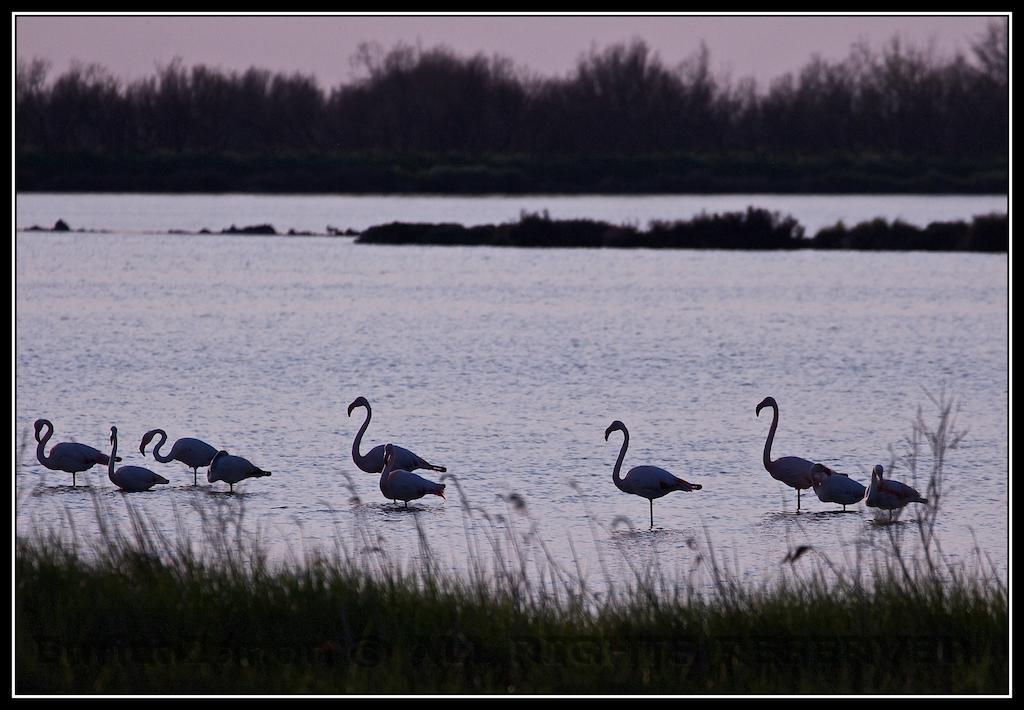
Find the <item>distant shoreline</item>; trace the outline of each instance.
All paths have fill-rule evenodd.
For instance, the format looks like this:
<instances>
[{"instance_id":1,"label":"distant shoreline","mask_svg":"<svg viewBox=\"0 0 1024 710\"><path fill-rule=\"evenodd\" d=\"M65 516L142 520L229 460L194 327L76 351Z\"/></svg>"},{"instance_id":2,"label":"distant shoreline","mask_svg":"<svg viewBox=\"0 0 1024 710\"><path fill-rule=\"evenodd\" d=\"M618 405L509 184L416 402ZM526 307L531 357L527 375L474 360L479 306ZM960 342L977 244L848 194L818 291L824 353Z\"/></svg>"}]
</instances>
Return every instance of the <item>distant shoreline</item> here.
<instances>
[{"instance_id":1,"label":"distant shoreline","mask_svg":"<svg viewBox=\"0 0 1024 710\"><path fill-rule=\"evenodd\" d=\"M966 161L941 158L873 155L812 157L750 153L721 155L653 154L575 157L559 156L436 154L343 153L281 154L123 153L17 150L15 185L17 192L81 192L323 194L544 195L641 194L1007 194L1009 187L1008 163L1004 157Z\"/></svg>"},{"instance_id":2,"label":"distant shoreline","mask_svg":"<svg viewBox=\"0 0 1024 710\"><path fill-rule=\"evenodd\" d=\"M1009 227L1008 214L976 215L969 221L930 222L926 227L878 218L847 227L841 222L818 230L812 237L806 237L804 228L794 217L750 206L746 211L698 215L688 220L652 221L647 229L587 219L552 219L546 214L522 214L517 222L471 226L452 223L390 223L373 226L361 231L328 226L325 232L291 229L280 231L270 223L193 231L174 229L151 233L203 236L227 235L353 237L356 243L386 245L528 247L537 248L624 248L750 250L786 250L923 251L1008 253ZM109 233L107 229L76 229L60 218L50 227L34 225L16 230L20 232Z\"/></svg>"},{"instance_id":3,"label":"distant shoreline","mask_svg":"<svg viewBox=\"0 0 1024 710\"><path fill-rule=\"evenodd\" d=\"M793 250L797 249L883 251L1007 252L1009 241L1008 215L996 214L975 216L971 221L932 222L925 227L918 227L898 220L891 222L879 218L848 227L841 222L821 229L812 237L806 237L803 228L794 217L750 206L746 211L698 215L688 220L651 222L647 229L586 219L552 220L545 214L524 214L518 222L468 227L459 224L393 223L367 228L356 239L356 243L398 245L534 247L757 250Z\"/></svg>"}]
</instances>

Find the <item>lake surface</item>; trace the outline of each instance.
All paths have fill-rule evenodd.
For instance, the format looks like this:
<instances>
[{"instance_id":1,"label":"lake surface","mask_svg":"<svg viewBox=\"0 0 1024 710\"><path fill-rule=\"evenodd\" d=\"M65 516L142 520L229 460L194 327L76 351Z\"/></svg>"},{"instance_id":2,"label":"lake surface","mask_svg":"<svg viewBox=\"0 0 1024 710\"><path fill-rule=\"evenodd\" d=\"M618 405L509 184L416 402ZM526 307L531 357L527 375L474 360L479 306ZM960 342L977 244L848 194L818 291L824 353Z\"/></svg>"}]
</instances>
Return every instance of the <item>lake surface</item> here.
<instances>
[{"instance_id":1,"label":"lake surface","mask_svg":"<svg viewBox=\"0 0 1024 710\"><path fill-rule=\"evenodd\" d=\"M947 460L945 500L937 534L954 560L981 548L1004 574L1008 564L1008 261L1004 254L563 250L358 245L347 239L161 235L142 232L270 221L280 227L356 226L434 214L466 223L533 200L556 216L585 198L301 198L253 196L19 195L17 225L67 220L75 227L116 229L111 233L16 233L16 435L26 446L19 451L17 529L22 535L51 525L85 543L98 538L94 494L111 524L126 528L128 499L170 535L203 544L202 513L238 520L281 558L332 544L338 536L357 551L377 547L415 567L425 554L458 571L472 554L489 555L488 533L508 545L507 530L536 531L528 553L580 571L595 586L630 579L632 568L656 559L668 575L686 575L708 539L743 579L769 579L791 546L808 543L841 564L888 533L860 503L844 516L806 490L801 515L795 515L796 492L771 479L760 463L771 411L754 416L755 405L769 394L779 400L782 416L772 456L798 455L822 462L867 484L873 464L890 464L890 444L900 453L919 406L930 421L934 410L925 394L945 388L960 404L958 423L970 432ZM449 469L447 500L429 496L406 512L381 499L377 476L356 470L349 451L365 410L346 416L346 407L361 394L375 406L364 447L392 440ZM110 426L117 425L124 464L146 465L170 479L172 484L129 497L117 491L99 467L78 476L79 488L36 462L31 430L37 416L55 422L54 442L76 440L107 450ZM141 435L158 426L171 437L196 436L273 471L272 477L244 481L229 501L224 483L192 485L192 474L182 463L160 464L137 451ZM610 478L622 436L603 434L614 419L625 421L631 436L624 467L655 463L704 488L656 500L654 532L647 531L648 501L617 491ZM825 198L784 198L853 221L889 204L905 215L932 205L936 218L970 217L982 198ZM589 204L616 202L625 214L646 215L652 198L601 198ZM374 205L377 216L332 213L331 205ZM514 492L526 501L522 511L504 501ZM892 477L912 483L909 471L897 464Z\"/></svg>"}]
</instances>

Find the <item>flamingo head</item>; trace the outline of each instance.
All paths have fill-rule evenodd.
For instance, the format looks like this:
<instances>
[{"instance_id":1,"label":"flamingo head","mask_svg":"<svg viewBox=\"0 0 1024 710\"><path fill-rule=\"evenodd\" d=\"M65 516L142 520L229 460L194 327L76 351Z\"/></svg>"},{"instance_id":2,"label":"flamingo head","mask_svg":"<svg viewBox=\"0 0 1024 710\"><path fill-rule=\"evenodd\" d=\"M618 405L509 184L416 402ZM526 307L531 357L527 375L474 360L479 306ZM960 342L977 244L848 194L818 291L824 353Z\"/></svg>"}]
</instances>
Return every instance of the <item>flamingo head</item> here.
<instances>
[{"instance_id":1,"label":"flamingo head","mask_svg":"<svg viewBox=\"0 0 1024 710\"><path fill-rule=\"evenodd\" d=\"M613 431L623 431L625 434L627 430L624 423L619 420L615 420L610 424L605 433L606 442Z\"/></svg>"},{"instance_id":2,"label":"flamingo head","mask_svg":"<svg viewBox=\"0 0 1024 710\"><path fill-rule=\"evenodd\" d=\"M391 462L394 456L393 444L387 443L384 448L383 459L385 468L387 468Z\"/></svg>"},{"instance_id":3,"label":"flamingo head","mask_svg":"<svg viewBox=\"0 0 1024 710\"><path fill-rule=\"evenodd\" d=\"M770 396L763 399L755 408L755 415L759 416L761 410L766 407L773 407L777 408L777 404L774 398Z\"/></svg>"},{"instance_id":4,"label":"flamingo head","mask_svg":"<svg viewBox=\"0 0 1024 710\"><path fill-rule=\"evenodd\" d=\"M111 427L110 442L112 444L116 441L117 435L117 429L116 425Z\"/></svg>"},{"instance_id":5,"label":"flamingo head","mask_svg":"<svg viewBox=\"0 0 1024 710\"><path fill-rule=\"evenodd\" d=\"M48 420L42 419L37 419L34 423L34 435L37 442L41 441L40 433L43 428L49 424Z\"/></svg>"},{"instance_id":6,"label":"flamingo head","mask_svg":"<svg viewBox=\"0 0 1024 710\"><path fill-rule=\"evenodd\" d=\"M143 455L145 455L145 448L154 437L157 430L152 430L145 433L141 441L139 452Z\"/></svg>"},{"instance_id":7,"label":"flamingo head","mask_svg":"<svg viewBox=\"0 0 1024 710\"><path fill-rule=\"evenodd\" d=\"M348 407L348 416L351 416L353 409L361 406L369 409L370 407L368 400L362 396L358 396Z\"/></svg>"},{"instance_id":8,"label":"flamingo head","mask_svg":"<svg viewBox=\"0 0 1024 710\"><path fill-rule=\"evenodd\" d=\"M879 479L883 479L883 467L880 465L875 465L872 471L872 476L873 478L877 476Z\"/></svg>"},{"instance_id":9,"label":"flamingo head","mask_svg":"<svg viewBox=\"0 0 1024 710\"><path fill-rule=\"evenodd\" d=\"M823 464L819 463L815 463L810 469L810 473L814 486L818 486L826 480L828 476L832 475L834 472Z\"/></svg>"}]
</instances>

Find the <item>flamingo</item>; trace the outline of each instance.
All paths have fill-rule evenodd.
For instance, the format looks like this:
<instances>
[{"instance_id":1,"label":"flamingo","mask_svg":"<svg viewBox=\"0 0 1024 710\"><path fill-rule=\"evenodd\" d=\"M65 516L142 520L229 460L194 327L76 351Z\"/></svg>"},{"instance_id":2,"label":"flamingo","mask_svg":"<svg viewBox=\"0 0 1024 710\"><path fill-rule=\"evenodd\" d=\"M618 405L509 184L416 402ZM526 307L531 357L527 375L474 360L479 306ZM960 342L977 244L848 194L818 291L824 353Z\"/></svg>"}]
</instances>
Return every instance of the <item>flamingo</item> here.
<instances>
[{"instance_id":1,"label":"flamingo","mask_svg":"<svg viewBox=\"0 0 1024 710\"><path fill-rule=\"evenodd\" d=\"M197 485L197 467L209 466L217 452L214 447L198 439L187 437L177 439L166 456L160 454L160 449L167 440L167 435L165 431L159 428L148 431L143 437L140 446L140 453L145 456L145 448L154 437L159 434L160 438L153 448L153 456L159 463L167 463L173 460L178 460L194 470L194 486Z\"/></svg>"},{"instance_id":2,"label":"flamingo","mask_svg":"<svg viewBox=\"0 0 1024 710\"><path fill-rule=\"evenodd\" d=\"M388 442L383 448L384 466L380 481L380 489L384 496L394 501L403 500L407 509L409 500L419 499L428 494L437 495L445 499L444 492L445 484L435 483L407 470L399 468L399 448Z\"/></svg>"},{"instance_id":3,"label":"flamingo","mask_svg":"<svg viewBox=\"0 0 1024 710\"><path fill-rule=\"evenodd\" d=\"M810 470L815 463L806 459L793 456L782 457L774 461L770 459L771 449L779 418L779 411L777 403L774 398L769 396L760 402L755 409L755 415L759 416L761 410L765 407L771 407L773 411L773 419L765 445L763 456L763 465L772 477L797 490L798 496L797 512L800 512L801 498L801 490L811 488L813 483Z\"/></svg>"},{"instance_id":4,"label":"flamingo","mask_svg":"<svg viewBox=\"0 0 1024 710\"><path fill-rule=\"evenodd\" d=\"M650 504L650 526L653 530L653 500L674 491L688 492L701 489L702 485L689 483L658 467L646 465L632 468L624 478L620 478L620 471L629 442L629 433L622 421L614 420L606 430L605 435L606 442L612 432L618 430L625 435L613 472L613 483L624 492L647 498Z\"/></svg>"},{"instance_id":5,"label":"flamingo","mask_svg":"<svg viewBox=\"0 0 1024 710\"><path fill-rule=\"evenodd\" d=\"M227 451L221 450L214 456L207 473L208 482L212 483L219 480L229 483L230 490L233 494L233 485L245 479L253 477L263 477L270 476L272 472L262 470L245 458L229 455Z\"/></svg>"},{"instance_id":6,"label":"flamingo","mask_svg":"<svg viewBox=\"0 0 1024 710\"><path fill-rule=\"evenodd\" d=\"M108 477L117 487L127 492L139 492L146 491L158 484L169 484L168 480L146 468L135 466L123 466L115 471L114 464L117 448L117 427L112 425L110 440L112 447L108 465Z\"/></svg>"},{"instance_id":7,"label":"flamingo","mask_svg":"<svg viewBox=\"0 0 1024 710\"><path fill-rule=\"evenodd\" d=\"M927 504L927 499L922 497L917 490L901 482L883 479L883 468L880 464L873 467L871 483L867 491L866 506L889 510L890 521L893 509L901 509L908 504L914 502Z\"/></svg>"},{"instance_id":8,"label":"flamingo","mask_svg":"<svg viewBox=\"0 0 1024 710\"><path fill-rule=\"evenodd\" d=\"M36 453L37 459L46 469L70 472L73 476L73 487L77 486L76 479L77 473L85 471L96 465L108 465L108 456L95 448L80 443L70 442L62 442L53 446L48 456L44 454L45 447L54 432L53 424L48 419L39 419L34 422L35 438L38 443ZM40 432L44 427L48 429L44 437L40 437ZM121 458L115 460L121 462Z\"/></svg>"},{"instance_id":9,"label":"flamingo","mask_svg":"<svg viewBox=\"0 0 1024 710\"><path fill-rule=\"evenodd\" d=\"M820 463L816 463L811 467L812 487L820 501L842 504L844 512L847 506L858 502L864 498L866 489L863 485L849 478L847 474L836 472Z\"/></svg>"},{"instance_id":10,"label":"flamingo","mask_svg":"<svg viewBox=\"0 0 1024 710\"><path fill-rule=\"evenodd\" d=\"M365 397L359 396L348 406L348 416L351 416L353 409L360 406L366 408L366 417L353 442L352 449L353 460L360 469L368 473L375 473L382 472L385 466L384 445L379 445L374 447L363 456L359 451L362 437L370 422L372 414L369 402ZM420 469L434 470L443 473L447 471L446 467L431 464L413 452L399 446L392 445L395 458L395 469L409 471Z\"/></svg>"}]
</instances>

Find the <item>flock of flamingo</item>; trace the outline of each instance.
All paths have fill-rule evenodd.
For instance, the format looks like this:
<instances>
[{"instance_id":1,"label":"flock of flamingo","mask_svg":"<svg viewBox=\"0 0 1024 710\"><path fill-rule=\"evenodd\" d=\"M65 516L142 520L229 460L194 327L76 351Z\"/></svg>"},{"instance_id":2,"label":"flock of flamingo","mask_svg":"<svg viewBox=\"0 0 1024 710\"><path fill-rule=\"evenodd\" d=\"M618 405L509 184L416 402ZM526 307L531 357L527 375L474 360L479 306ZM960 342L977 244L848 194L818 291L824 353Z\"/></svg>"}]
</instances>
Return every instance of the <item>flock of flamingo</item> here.
<instances>
[{"instance_id":1,"label":"flock of flamingo","mask_svg":"<svg viewBox=\"0 0 1024 710\"><path fill-rule=\"evenodd\" d=\"M756 417L766 407L772 407L773 417L763 452L763 466L773 478L797 490L797 513L801 506L800 491L812 488L820 501L848 506L864 500L867 506L891 512L912 503L928 503L912 486L884 478L882 465L873 466L869 488L819 463L793 456L771 460L771 448L779 421L779 408L774 398L767 397L754 408ZM348 406L348 416L358 407L366 408L366 417L352 443L352 457L357 467L368 473L380 473L379 487L384 497L395 503L400 500L408 507L408 502L429 495L444 497L445 484L433 482L414 473L418 469L446 472L445 467L432 464L408 449L389 443L373 447L364 454L360 453L361 441L373 415L366 397L359 396ZM44 450L55 429L49 420L40 419L34 423L38 462L48 469L71 473L75 487L77 474L98 465L107 466L109 480L125 492L142 492L160 484L168 484L169 480L144 467L129 465L116 468L118 444L116 425L111 427L109 455L81 443L65 442L54 445L47 456ZM143 435L138 451L145 457L146 448L155 437L160 437L152 450L153 457L160 463L179 461L193 470L193 485L198 485L198 468L207 467L207 482L227 482L231 493L234 485L245 479L272 475L244 458L231 455L199 439L188 437L177 439L167 454L160 454L168 436L163 429L153 429ZM619 475L629 442L629 433L624 424L616 419L605 431L606 442L613 431L622 431L623 439L611 480L620 491L649 499L650 525L653 530L653 500L675 491L691 492L702 489L701 485L688 482L659 467L647 465L634 467L624 476Z\"/></svg>"}]
</instances>

